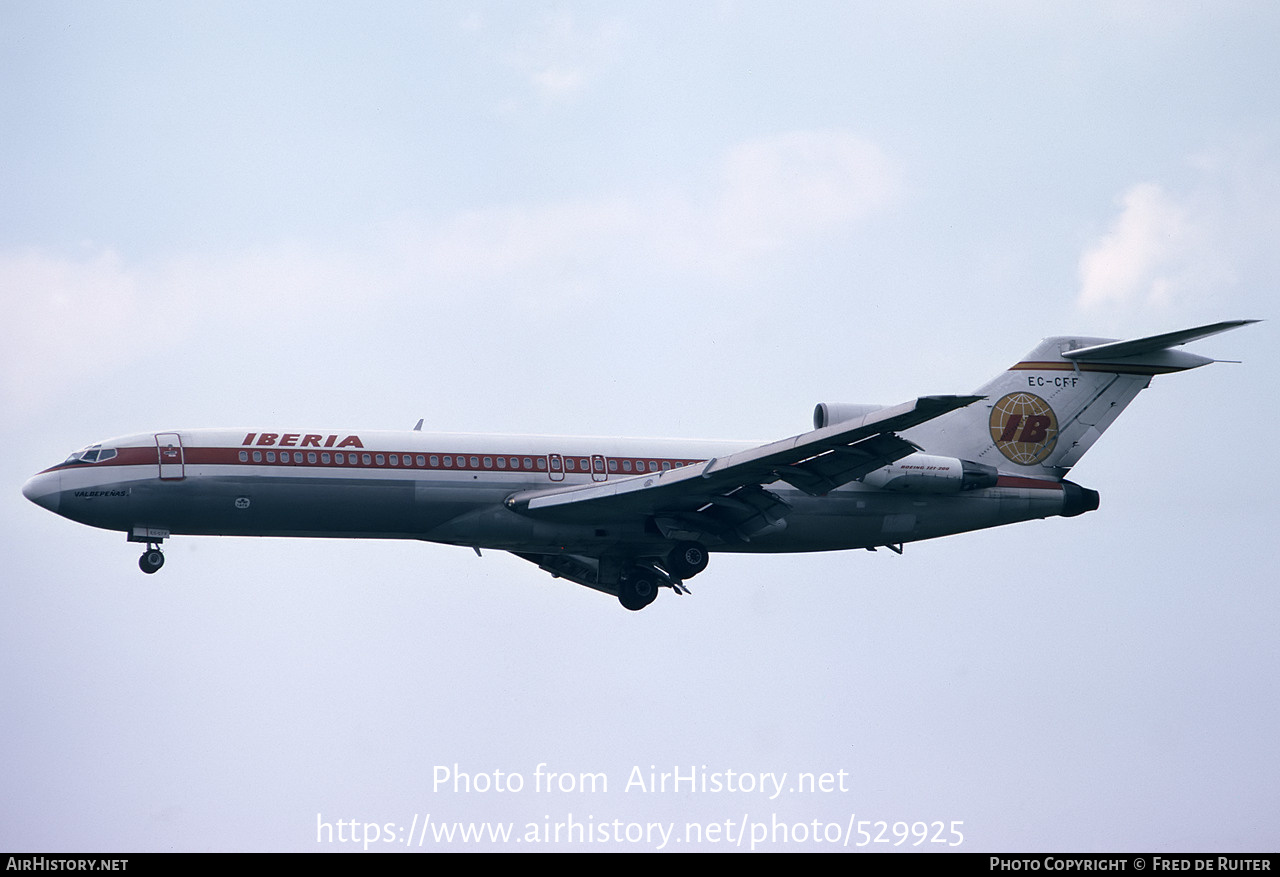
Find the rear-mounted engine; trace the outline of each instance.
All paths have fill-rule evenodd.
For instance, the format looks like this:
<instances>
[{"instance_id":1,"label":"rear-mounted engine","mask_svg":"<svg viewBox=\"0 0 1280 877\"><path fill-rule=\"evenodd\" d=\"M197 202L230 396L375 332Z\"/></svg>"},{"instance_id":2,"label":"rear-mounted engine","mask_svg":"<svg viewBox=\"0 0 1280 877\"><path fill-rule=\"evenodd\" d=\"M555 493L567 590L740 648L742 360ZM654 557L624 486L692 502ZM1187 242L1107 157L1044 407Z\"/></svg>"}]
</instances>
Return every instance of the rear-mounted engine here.
<instances>
[{"instance_id":1,"label":"rear-mounted engine","mask_svg":"<svg viewBox=\"0 0 1280 877\"><path fill-rule=\"evenodd\" d=\"M862 479L862 483L868 486L886 490L919 493L954 493L996 486L998 474L994 467L965 460L917 453L903 458L894 463L871 472Z\"/></svg>"},{"instance_id":2,"label":"rear-mounted engine","mask_svg":"<svg viewBox=\"0 0 1280 877\"><path fill-rule=\"evenodd\" d=\"M1070 481L1065 480L1061 482L1064 492L1062 516L1069 517L1078 515L1095 510L1099 507L1100 497L1098 492L1090 489L1084 488Z\"/></svg>"}]
</instances>

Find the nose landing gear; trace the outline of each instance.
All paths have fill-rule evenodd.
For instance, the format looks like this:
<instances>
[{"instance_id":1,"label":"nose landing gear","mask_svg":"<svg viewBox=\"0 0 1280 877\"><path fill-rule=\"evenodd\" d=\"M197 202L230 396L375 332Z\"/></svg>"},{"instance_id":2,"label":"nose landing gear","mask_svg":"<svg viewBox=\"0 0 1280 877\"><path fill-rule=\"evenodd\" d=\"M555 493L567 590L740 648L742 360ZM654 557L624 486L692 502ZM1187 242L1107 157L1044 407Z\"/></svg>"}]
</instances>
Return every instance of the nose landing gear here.
<instances>
[{"instance_id":1,"label":"nose landing gear","mask_svg":"<svg viewBox=\"0 0 1280 877\"><path fill-rule=\"evenodd\" d=\"M153 574L159 570L164 564L164 556L158 545L148 545L148 548L144 551L139 560L139 567L144 573Z\"/></svg>"},{"instance_id":2,"label":"nose landing gear","mask_svg":"<svg viewBox=\"0 0 1280 877\"><path fill-rule=\"evenodd\" d=\"M140 525L134 527L129 533L127 538L130 543L144 543L146 548L139 560L139 567L145 574L154 574L164 565L164 556L159 545L170 535L170 530Z\"/></svg>"}]
</instances>

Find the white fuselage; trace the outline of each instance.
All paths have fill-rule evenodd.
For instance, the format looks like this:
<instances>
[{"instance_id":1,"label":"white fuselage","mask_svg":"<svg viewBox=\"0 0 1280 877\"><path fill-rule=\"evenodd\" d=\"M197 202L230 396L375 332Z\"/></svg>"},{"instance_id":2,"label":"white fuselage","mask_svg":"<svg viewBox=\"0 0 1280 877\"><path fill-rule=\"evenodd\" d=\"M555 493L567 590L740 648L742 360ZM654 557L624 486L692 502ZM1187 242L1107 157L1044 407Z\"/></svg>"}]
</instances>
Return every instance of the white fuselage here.
<instances>
[{"instance_id":1,"label":"white fuselage","mask_svg":"<svg viewBox=\"0 0 1280 877\"><path fill-rule=\"evenodd\" d=\"M631 518L601 519L588 525L549 522L524 516L503 504L508 496L524 491L649 476L752 447L752 442L330 430L307 432L212 429L186 429L109 439L32 478L23 489L28 498L61 515L91 526L123 531L143 542L148 534L405 538L524 552L638 553L665 541L661 534ZM1062 513L1065 499L1062 484L1049 480L1004 475L995 487L955 494L877 489L855 482L823 496L810 496L779 482L769 487L795 508L784 524L747 541L708 546L719 551L785 552L866 548L917 540Z\"/></svg>"},{"instance_id":2,"label":"white fuselage","mask_svg":"<svg viewBox=\"0 0 1280 877\"><path fill-rule=\"evenodd\" d=\"M1233 320L1125 341L1078 336L1050 336L971 395L927 395L892 406L845 403L819 404L811 431L767 443L657 439L322 430L194 429L130 435L87 447L30 479L22 490L30 500L70 520L127 533L130 541L148 543L138 565L149 574L164 564L160 541L181 534L414 539L509 551L555 576L615 595L631 611L650 605L661 586L685 593L685 581L707 569L708 552L791 552L872 549L1055 515L1074 516L1099 508L1099 495L1064 477L1154 376L1198 368L1214 360L1172 348L1254 322Z\"/></svg>"}]
</instances>

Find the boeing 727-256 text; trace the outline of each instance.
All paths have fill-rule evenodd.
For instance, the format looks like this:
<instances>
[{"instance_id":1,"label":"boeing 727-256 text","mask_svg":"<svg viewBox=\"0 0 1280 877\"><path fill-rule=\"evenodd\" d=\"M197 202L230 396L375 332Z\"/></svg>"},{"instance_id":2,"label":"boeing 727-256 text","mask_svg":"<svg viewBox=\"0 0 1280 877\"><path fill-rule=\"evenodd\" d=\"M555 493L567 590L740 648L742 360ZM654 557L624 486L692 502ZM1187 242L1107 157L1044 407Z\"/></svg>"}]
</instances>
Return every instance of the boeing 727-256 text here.
<instances>
[{"instance_id":1,"label":"boeing 727-256 text","mask_svg":"<svg viewBox=\"0 0 1280 877\"><path fill-rule=\"evenodd\" d=\"M710 441L341 430L287 430L282 428L182 429L137 434L95 443L29 479L22 492L42 507L79 523L120 531L147 547L138 563L149 574L162 566L161 541L175 535L295 536L411 539L513 552L553 575L616 596L627 609L643 609L664 586L685 594L687 580L706 569L710 552L798 552L885 547L1038 518L1078 515L1098 508L1098 494L1064 477L1154 375L1193 369L1215 360L1172 348L1256 321L1242 319L1127 341L1079 337L1047 337L1026 357L969 396L925 396L897 405L819 404L811 431L765 445Z\"/></svg>"}]
</instances>

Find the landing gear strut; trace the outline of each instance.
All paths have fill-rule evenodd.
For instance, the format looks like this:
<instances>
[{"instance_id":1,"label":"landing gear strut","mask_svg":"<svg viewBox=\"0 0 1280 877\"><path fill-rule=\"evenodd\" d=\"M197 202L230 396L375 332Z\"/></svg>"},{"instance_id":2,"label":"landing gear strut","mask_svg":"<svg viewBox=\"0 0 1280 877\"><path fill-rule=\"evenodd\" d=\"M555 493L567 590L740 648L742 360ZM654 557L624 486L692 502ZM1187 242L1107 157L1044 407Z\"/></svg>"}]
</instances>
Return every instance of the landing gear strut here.
<instances>
[{"instance_id":1,"label":"landing gear strut","mask_svg":"<svg viewBox=\"0 0 1280 877\"><path fill-rule=\"evenodd\" d=\"M164 556L159 546L155 544L148 544L148 546L139 559L139 567L144 573L153 574L159 570L164 564Z\"/></svg>"}]
</instances>

